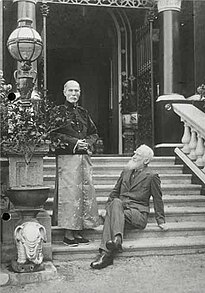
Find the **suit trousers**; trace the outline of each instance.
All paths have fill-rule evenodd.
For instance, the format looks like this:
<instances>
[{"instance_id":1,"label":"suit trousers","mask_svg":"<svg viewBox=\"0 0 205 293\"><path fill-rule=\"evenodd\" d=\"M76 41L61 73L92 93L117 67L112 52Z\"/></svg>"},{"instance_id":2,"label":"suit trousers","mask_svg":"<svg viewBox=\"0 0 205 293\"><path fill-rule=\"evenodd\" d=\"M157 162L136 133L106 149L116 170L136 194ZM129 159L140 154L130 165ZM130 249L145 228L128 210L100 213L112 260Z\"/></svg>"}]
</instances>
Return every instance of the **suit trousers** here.
<instances>
[{"instance_id":1,"label":"suit trousers","mask_svg":"<svg viewBox=\"0 0 205 293\"><path fill-rule=\"evenodd\" d=\"M107 251L106 244L107 240L114 240L114 237L119 234L122 238L123 240L124 230L126 228L130 228L143 229L146 227L148 218L148 213L144 212L141 212L137 209L132 209L125 207L124 209L123 203L119 198L115 198L107 207L106 211L106 215L104 223L102 238L99 250L103 250Z\"/></svg>"}]
</instances>

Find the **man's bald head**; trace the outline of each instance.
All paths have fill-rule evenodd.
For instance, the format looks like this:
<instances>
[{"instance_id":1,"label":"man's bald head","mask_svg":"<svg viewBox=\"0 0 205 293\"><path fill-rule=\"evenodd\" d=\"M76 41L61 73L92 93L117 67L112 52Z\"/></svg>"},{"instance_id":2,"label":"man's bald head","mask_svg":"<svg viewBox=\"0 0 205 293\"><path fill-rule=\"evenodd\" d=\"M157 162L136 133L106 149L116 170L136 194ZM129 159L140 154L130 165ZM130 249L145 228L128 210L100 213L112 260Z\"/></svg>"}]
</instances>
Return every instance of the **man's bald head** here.
<instances>
[{"instance_id":1,"label":"man's bald head","mask_svg":"<svg viewBox=\"0 0 205 293\"><path fill-rule=\"evenodd\" d=\"M64 85L64 90L63 92L65 97L68 102L74 104L75 106L78 101L80 96L80 85L77 81L73 80L68 80Z\"/></svg>"},{"instance_id":2,"label":"man's bald head","mask_svg":"<svg viewBox=\"0 0 205 293\"><path fill-rule=\"evenodd\" d=\"M80 85L77 81L73 80L68 80L64 85L64 90L71 87L78 87L80 90Z\"/></svg>"}]
</instances>

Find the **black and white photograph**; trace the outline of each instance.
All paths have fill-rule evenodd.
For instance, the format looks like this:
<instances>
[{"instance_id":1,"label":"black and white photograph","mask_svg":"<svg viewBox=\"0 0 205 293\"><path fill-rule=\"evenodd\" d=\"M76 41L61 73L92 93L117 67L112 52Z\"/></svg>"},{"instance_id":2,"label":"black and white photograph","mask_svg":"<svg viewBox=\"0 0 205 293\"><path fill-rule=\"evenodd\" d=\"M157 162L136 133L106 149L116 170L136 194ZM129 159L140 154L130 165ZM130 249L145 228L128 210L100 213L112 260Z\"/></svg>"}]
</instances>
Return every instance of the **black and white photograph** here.
<instances>
[{"instance_id":1,"label":"black and white photograph","mask_svg":"<svg viewBox=\"0 0 205 293\"><path fill-rule=\"evenodd\" d=\"M205 0L0 0L0 167L1 181L0 206L1 218L0 293L205 293Z\"/></svg>"}]
</instances>

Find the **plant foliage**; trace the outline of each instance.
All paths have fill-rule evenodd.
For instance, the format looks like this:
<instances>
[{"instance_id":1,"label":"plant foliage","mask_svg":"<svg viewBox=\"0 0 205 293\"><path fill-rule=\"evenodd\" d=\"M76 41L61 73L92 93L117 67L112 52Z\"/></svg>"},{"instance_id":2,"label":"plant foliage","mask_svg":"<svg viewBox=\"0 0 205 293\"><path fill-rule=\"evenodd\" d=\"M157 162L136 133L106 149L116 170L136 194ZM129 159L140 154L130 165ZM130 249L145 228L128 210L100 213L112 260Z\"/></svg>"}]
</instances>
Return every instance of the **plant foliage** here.
<instances>
[{"instance_id":1,"label":"plant foliage","mask_svg":"<svg viewBox=\"0 0 205 293\"><path fill-rule=\"evenodd\" d=\"M20 99L10 102L5 93L1 95L0 107L1 106L0 114L1 134L1 139L0 144L2 153L7 155L12 153L16 154L23 155L28 165L35 151L41 146L45 144L49 144L51 149L54 150L58 147L65 148L66 144L59 139L54 141L52 134L67 123L70 118L70 114L66 109L66 105L54 105L49 98L38 99L37 101L30 102L30 104L25 106Z\"/></svg>"},{"instance_id":2,"label":"plant foliage","mask_svg":"<svg viewBox=\"0 0 205 293\"><path fill-rule=\"evenodd\" d=\"M203 84L198 87L197 88L197 92L200 94L201 100L205 100L205 84Z\"/></svg>"}]
</instances>

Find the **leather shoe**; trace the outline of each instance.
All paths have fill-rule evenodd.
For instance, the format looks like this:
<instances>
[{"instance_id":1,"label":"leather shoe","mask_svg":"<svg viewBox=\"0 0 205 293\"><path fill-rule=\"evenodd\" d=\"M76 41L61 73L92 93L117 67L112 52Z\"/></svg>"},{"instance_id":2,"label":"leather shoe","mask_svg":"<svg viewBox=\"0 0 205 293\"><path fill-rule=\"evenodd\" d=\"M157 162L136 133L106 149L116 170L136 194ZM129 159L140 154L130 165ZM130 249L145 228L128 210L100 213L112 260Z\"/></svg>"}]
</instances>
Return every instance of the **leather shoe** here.
<instances>
[{"instance_id":1,"label":"leather shoe","mask_svg":"<svg viewBox=\"0 0 205 293\"><path fill-rule=\"evenodd\" d=\"M106 247L109 251L114 252L122 252L122 246L120 237L115 237L115 239L113 240L108 240L106 243Z\"/></svg>"},{"instance_id":2,"label":"leather shoe","mask_svg":"<svg viewBox=\"0 0 205 293\"><path fill-rule=\"evenodd\" d=\"M64 237L63 242L63 243L72 247L78 246L78 241L77 243L76 239L70 239L66 237Z\"/></svg>"},{"instance_id":3,"label":"leather shoe","mask_svg":"<svg viewBox=\"0 0 205 293\"><path fill-rule=\"evenodd\" d=\"M85 244L89 244L90 241L88 239L81 237L77 237L74 239L78 242L76 243L80 243L81 245L81 243Z\"/></svg>"},{"instance_id":4,"label":"leather shoe","mask_svg":"<svg viewBox=\"0 0 205 293\"><path fill-rule=\"evenodd\" d=\"M104 253L98 255L96 259L90 264L91 268L96 269L101 269L113 264L113 256L109 253L104 252Z\"/></svg>"}]
</instances>

